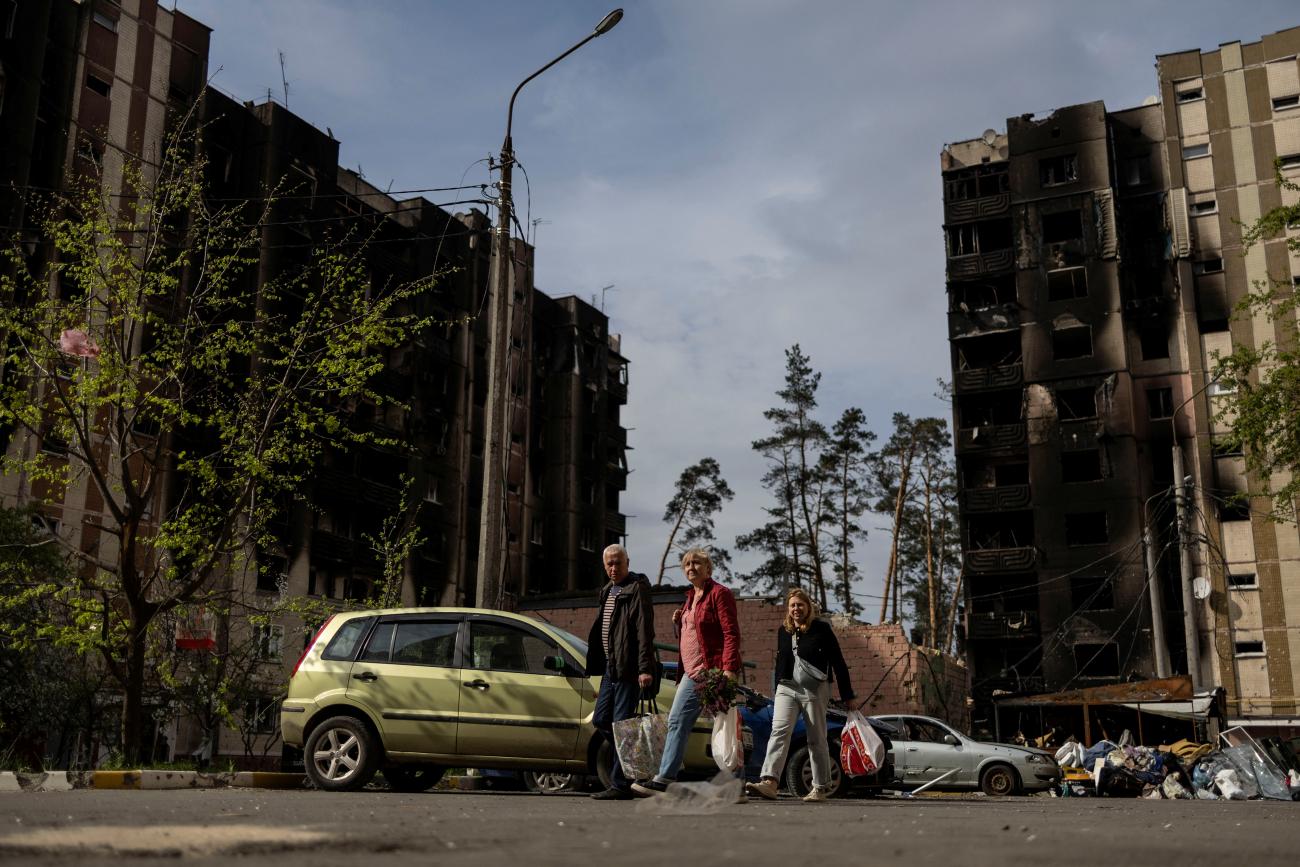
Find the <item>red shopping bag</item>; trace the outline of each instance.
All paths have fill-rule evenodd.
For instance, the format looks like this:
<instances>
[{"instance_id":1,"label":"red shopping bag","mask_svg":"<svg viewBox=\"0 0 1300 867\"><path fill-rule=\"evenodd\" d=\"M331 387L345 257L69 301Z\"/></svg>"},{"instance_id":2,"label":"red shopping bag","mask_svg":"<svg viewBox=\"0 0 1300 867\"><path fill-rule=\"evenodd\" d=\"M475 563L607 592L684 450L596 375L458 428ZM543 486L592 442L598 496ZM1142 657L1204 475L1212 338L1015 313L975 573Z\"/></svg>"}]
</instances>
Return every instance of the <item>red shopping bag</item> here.
<instances>
[{"instance_id":1,"label":"red shopping bag","mask_svg":"<svg viewBox=\"0 0 1300 867\"><path fill-rule=\"evenodd\" d=\"M869 722L858 710L849 711L848 719L841 734L841 746L840 761L843 772L850 776L861 776L876 773L883 763L885 750L883 742Z\"/></svg>"}]
</instances>

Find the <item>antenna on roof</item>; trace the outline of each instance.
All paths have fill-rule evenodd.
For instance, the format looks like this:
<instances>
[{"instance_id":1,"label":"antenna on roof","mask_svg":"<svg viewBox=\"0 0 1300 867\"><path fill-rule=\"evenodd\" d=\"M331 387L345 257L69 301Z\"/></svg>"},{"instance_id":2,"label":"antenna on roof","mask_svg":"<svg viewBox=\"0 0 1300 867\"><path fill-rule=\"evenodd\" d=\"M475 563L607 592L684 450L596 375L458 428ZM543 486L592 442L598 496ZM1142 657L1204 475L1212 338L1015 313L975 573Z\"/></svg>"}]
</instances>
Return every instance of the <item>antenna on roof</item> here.
<instances>
[{"instance_id":1,"label":"antenna on roof","mask_svg":"<svg viewBox=\"0 0 1300 867\"><path fill-rule=\"evenodd\" d=\"M285 108L289 108L289 84L287 80L285 69L285 55L283 51L278 51L282 78L282 83Z\"/></svg>"}]
</instances>

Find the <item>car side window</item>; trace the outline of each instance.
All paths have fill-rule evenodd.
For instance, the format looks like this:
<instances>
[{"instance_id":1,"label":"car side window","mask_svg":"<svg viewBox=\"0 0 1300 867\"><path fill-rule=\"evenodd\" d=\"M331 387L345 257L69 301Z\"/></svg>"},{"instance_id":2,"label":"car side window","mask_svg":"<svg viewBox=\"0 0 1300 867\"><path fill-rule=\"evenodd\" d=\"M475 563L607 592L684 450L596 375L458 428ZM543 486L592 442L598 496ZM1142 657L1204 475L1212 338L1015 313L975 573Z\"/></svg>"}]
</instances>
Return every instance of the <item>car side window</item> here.
<instances>
[{"instance_id":1,"label":"car side window","mask_svg":"<svg viewBox=\"0 0 1300 867\"><path fill-rule=\"evenodd\" d=\"M404 621L398 623L392 647L392 662L443 667L453 667L458 621L423 622L419 621Z\"/></svg>"},{"instance_id":2,"label":"car side window","mask_svg":"<svg viewBox=\"0 0 1300 867\"><path fill-rule=\"evenodd\" d=\"M919 720L910 720L909 725L913 735L911 740L933 743L943 743L944 737L948 733L932 723Z\"/></svg>"},{"instance_id":3,"label":"car side window","mask_svg":"<svg viewBox=\"0 0 1300 867\"><path fill-rule=\"evenodd\" d=\"M559 655L558 648L535 634L513 626L493 621L471 621L468 666L477 669L545 675L555 675L559 673L545 668L545 657Z\"/></svg>"},{"instance_id":4,"label":"car side window","mask_svg":"<svg viewBox=\"0 0 1300 867\"><path fill-rule=\"evenodd\" d=\"M391 623L380 623L373 632L359 660L365 662L389 662L391 653L391 647L395 624Z\"/></svg>"},{"instance_id":5,"label":"car side window","mask_svg":"<svg viewBox=\"0 0 1300 867\"><path fill-rule=\"evenodd\" d=\"M358 617L342 624L338 631L330 641L322 653L322 659L329 660L350 660L354 658L358 644L373 621L371 617Z\"/></svg>"}]
</instances>

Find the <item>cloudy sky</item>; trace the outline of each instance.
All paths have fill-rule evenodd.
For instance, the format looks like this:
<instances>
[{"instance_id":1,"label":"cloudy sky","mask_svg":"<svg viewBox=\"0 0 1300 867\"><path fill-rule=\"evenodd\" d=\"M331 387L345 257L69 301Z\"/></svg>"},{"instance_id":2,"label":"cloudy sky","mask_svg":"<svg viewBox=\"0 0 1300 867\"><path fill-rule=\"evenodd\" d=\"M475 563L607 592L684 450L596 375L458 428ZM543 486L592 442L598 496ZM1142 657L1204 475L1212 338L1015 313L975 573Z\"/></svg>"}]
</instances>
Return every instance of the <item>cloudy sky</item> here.
<instances>
[{"instance_id":1,"label":"cloudy sky","mask_svg":"<svg viewBox=\"0 0 1300 867\"><path fill-rule=\"evenodd\" d=\"M633 568L656 568L667 532L659 519L680 469L704 456L716 457L737 495L718 521L721 545L762 522L761 465L748 446L766 431L762 414L781 384L784 348L798 342L824 376L819 397L826 423L856 404L883 435L893 411L944 415L933 384L948 371L938 155L944 144L1006 127L1004 118L1102 98L1112 110L1138 104L1155 92L1154 55L1245 40L1300 24L1295 1L958 2L837 0L626 0L623 23L529 85L517 101L514 131L516 154L531 178L531 202L516 176L518 205L538 220L536 285L551 294L591 296L612 283L604 303L632 363L628 425L633 469L624 499ZM500 147L509 95L520 80L588 33L617 0L499 0L489 3L442 0L179 0L178 7L214 28L211 64L215 86L242 99L282 98L279 52L284 53L291 109L342 140L341 161L381 187L403 190L490 180L481 159ZM865 550L862 594L880 593L884 532L877 531Z\"/></svg>"}]
</instances>

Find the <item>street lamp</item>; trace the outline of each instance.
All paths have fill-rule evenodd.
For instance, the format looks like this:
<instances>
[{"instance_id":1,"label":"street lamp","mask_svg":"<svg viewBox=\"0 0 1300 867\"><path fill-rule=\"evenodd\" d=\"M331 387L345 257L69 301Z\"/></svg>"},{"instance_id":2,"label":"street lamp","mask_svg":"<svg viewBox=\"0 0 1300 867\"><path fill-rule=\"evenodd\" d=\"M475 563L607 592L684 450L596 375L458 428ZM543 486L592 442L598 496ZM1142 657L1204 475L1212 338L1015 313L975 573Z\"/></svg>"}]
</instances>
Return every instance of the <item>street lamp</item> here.
<instances>
[{"instance_id":1,"label":"street lamp","mask_svg":"<svg viewBox=\"0 0 1300 867\"><path fill-rule=\"evenodd\" d=\"M589 35L527 77L515 88L509 102L505 135L497 168L500 172L497 226L494 230L489 281L492 291L489 325L489 370L485 427L485 448L476 595L478 607L500 607L503 601L504 585L502 574L506 562L505 515L505 462L509 456L504 444L507 426L506 405L510 398L508 384L510 322L513 304L511 284L513 259L510 232L512 217L512 168L515 161L511 135L515 100L525 85L593 39L610 31L623 17L623 9L615 9L603 18Z\"/></svg>"}]
</instances>

